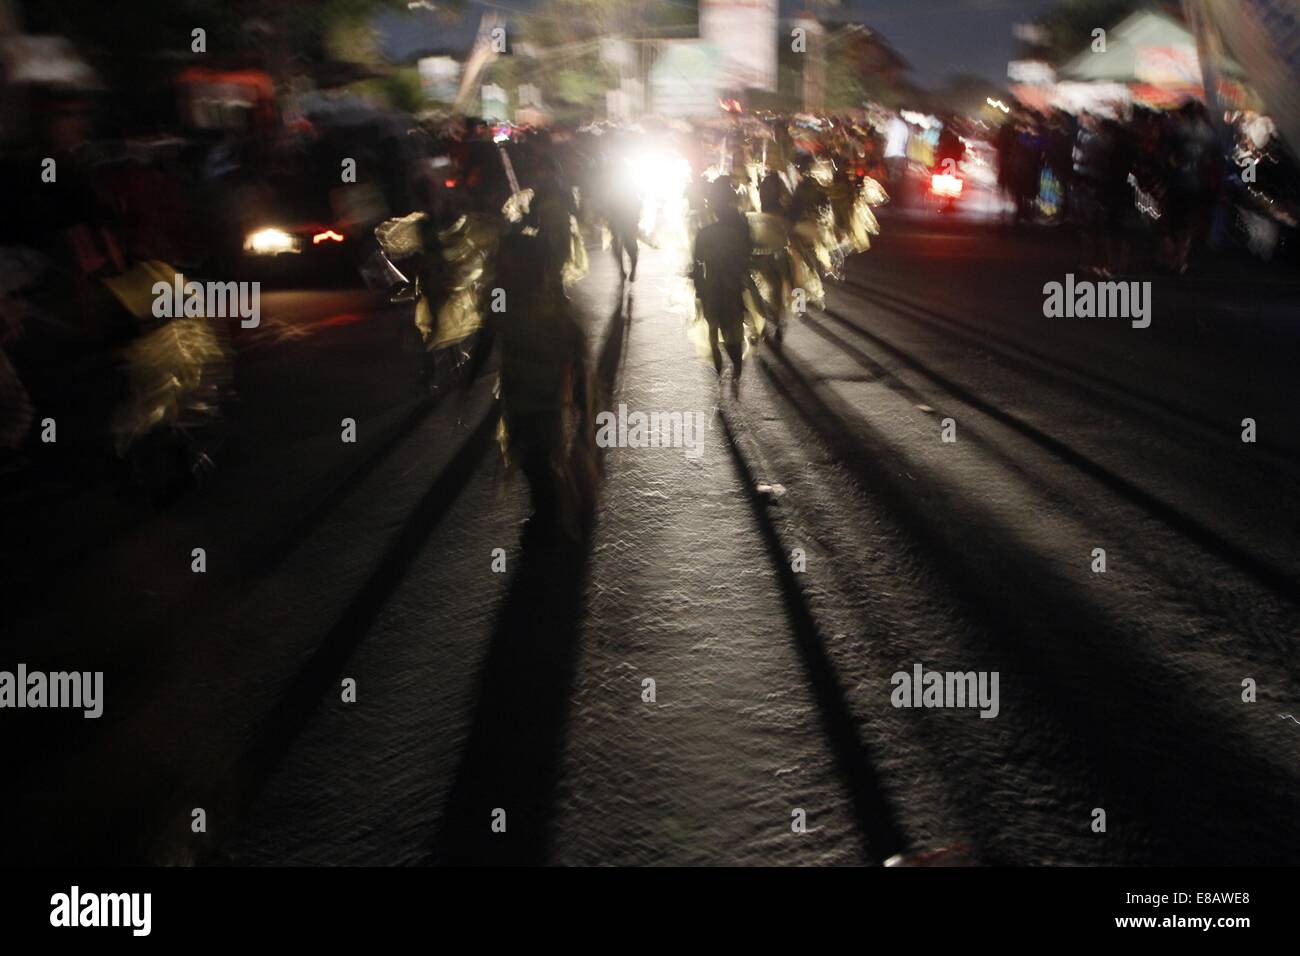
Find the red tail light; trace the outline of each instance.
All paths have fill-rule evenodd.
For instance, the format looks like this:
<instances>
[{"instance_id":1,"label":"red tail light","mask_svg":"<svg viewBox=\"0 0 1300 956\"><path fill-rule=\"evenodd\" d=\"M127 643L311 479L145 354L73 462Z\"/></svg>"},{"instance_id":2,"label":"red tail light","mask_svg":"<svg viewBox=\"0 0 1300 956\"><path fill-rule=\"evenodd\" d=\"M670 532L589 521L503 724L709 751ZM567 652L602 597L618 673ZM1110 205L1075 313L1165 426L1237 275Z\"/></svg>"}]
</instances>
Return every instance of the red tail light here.
<instances>
[{"instance_id":1,"label":"red tail light","mask_svg":"<svg viewBox=\"0 0 1300 956\"><path fill-rule=\"evenodd\" d=\"M340 242L344 241L345 236L328 229L313 235L313 244L317 245L325 241Z\"/></svg>"}]
</instances>

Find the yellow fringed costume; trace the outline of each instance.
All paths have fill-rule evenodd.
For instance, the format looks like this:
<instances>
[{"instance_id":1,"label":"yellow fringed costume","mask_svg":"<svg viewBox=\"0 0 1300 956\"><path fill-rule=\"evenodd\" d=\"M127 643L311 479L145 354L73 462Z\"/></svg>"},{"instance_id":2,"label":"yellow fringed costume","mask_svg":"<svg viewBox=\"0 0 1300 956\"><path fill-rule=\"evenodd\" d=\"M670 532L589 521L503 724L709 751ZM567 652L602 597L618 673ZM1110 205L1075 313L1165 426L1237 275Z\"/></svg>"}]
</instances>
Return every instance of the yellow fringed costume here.
<instances>
[{"instance_id":1,"label":"yellow fringed costume","mask_svg":"<svg viewBox=\"0 0 1300 956\"><path fill-rule=\"evenodd\" d=\"M218 397L230 378L230 356L213 325L213 317L174 317L160 324L153 315L154 285L159 282L171 286L176 280L175 268L151 259L137 264L120 275L102 280L110 292L148 330L122 350L130 392L114 412L112 423L115 452L122 457L133 443L159 425L176 423L184 414L211 417L219 415Z\"/></svg>"}]
</instances>

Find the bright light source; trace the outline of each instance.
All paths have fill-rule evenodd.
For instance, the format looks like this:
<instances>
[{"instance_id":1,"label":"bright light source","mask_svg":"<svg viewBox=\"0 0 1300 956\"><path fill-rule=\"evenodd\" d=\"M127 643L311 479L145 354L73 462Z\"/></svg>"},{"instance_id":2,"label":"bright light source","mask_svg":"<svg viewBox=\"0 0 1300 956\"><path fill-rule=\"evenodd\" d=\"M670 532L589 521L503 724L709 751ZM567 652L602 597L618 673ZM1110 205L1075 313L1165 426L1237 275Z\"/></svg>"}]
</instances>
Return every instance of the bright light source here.
<instances>
[{"instance_id":1,"label":"bright light source","mask_svg":"<svg viewBox=\"0 0 1300 956\"><path fill-rule=\"evenodd\" d=\"M639 225L642 235L653 237L661 249L683 247L689 244L685 234L687 211L686 191L691 181L691 167L689 161L666 146L647 141L625 154L623 158L628 186L639 194L642 204L642 213Z\"/></svg>"},{"instance_id":2,"label":"bright light source","mask_svg":"<svg viewBox=\"0 0 1300 956\"><path fill-rule=\"evenodd\" d=\"M963 188L963 182L959 177L948 174L933 174L931 180L931 190L936 196L949 197L956 197L961 195Z\"/></svg>"},{"instance_id":3,"label":"bright light source","mask_svg":"<svg viewBox=\"0 0 1300 956\"><path fill-rule=\"evenodd\" d=\"M328 229L313 235L313 244L316 245L326 241L343 242L345 237L331 229Z\"/></svg>"},{"instance_id":4,"label":"bright light source","mask_svg":"<svg viewBox=\"0 0 1300 956\"><path fill-rule=\"evenodd\" d=\"M244 251L257 255L277 255L287 253L297 253L299 249L298 241L294 236L282 230L274 228L264 228L248 235L244 244Z\"/></svg>"},{"instance_id":5,"label":"bright light source","mask_svg":"<svg viewBox=\"0 0 1300 956\"><path fill-rule=\"evenodd\" d=\"M634 184L648 201L658 198L674 198L683 192L690 178L690 165L684 157L660 152L648 152L632 156L629 161Z\"/></svg>"}]
</instances>

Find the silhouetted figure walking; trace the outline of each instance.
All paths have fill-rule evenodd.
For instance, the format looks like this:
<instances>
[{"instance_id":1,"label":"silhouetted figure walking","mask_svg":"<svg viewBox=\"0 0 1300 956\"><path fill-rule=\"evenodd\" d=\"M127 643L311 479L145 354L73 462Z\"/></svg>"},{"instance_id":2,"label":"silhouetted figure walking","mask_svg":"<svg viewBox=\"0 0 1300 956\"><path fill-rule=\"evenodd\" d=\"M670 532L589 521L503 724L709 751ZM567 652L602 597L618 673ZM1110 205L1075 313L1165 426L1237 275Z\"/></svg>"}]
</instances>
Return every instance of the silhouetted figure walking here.
<instances>
[{"instance_id":1,"label":"silhouetted figure walking","mask_svg":"<svg viewBox=\"0 0 1300 956\"><path fill-rule=\"evenodd\" d=\"M709 204L716 221L700 230L695 241L692 276L705 321L709 327L709 341L715 370L721 377L722 363L719 339L724 343L732 364L732 395L738 396L744 349L744 290L752 284L748 266L753 247L747 220L738 212L734 190L728 178L722 177L710 185Z\"/></svg>"},{"instance_id":2,"label":"silhouetted figure walking","mask_svg":"<svg viewBox=\"0 0 1300 956\"><path fill-rule=\"evenodd\" d=\"M607 196L606 216L611 235L613 252L619 267L620 277L626 276L635 283L638 260L639 226L642 210L641 198L633 184L613 183Z\"/></svg>"},{"instance_id":3,"label":"silhouetted figure walking","mask_svg":"<svg viewBox=\"0 0 1300 956\"><path fill-rule=\"evenodd\" d=\"M586 341L559 284L548 280L544 245L538 237L511 235L502 240L498 253L498 284L505 293L505 311L490 314L501 357L500 378L501 413L506 432L506 451L512 463L517 463L528 481L534 509L529 531L548 539L560 530L576 540L592 510L596 464L591 448L591 416Z\"/></svg>"}]
</instances>

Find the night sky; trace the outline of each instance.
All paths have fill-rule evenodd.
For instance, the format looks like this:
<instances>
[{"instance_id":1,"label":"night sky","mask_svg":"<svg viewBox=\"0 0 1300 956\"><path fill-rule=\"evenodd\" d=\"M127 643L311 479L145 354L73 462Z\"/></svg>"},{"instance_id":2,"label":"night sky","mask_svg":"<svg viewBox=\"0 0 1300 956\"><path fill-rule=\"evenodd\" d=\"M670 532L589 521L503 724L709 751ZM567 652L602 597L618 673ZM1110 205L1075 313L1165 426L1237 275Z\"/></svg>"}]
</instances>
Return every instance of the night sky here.
<instances>
[{"instance_id":1,"label":"night sky","mask_svg":"<svg viewBox=\"0 0 1300 956\"><path fill-rule=\"evenodd\" d=\"M1007 62L1014 52L1012 24L1032 19L1055 5L1056 0L845 0L831 16L861 22L879 31L912 65L914 79L923 86L938 86L950 72L976 73L996 83L1005 83ZM415 16L391 15L380 19L385 35L384 50L390 57L400 60L418 50L438 49L465 50L474 36L479 13L490 7L502 10L527 9L535 4L529 0L472 0L464 23L450 28L431 15ZM787 16L801 8L813 6L802 0L782 0L782 16Z\"/></svg>"},{"instance_id":2,"label":"night sky","mask_svg":"<svg viewBox=\"0 0 1300 956\"><path fill-rule=\"evenodd\" d=\"M1006 63L1014 54L1015 46L1011 31L1013 24L1034 19L1057 4L1055 0L846 0L842 7L847 19L857 20L879 31L912 65L914 79L923 86L938 86L950 72L975 73L999 84L1006 83Z\"/></svg>"}]
</instances>

